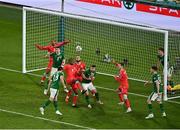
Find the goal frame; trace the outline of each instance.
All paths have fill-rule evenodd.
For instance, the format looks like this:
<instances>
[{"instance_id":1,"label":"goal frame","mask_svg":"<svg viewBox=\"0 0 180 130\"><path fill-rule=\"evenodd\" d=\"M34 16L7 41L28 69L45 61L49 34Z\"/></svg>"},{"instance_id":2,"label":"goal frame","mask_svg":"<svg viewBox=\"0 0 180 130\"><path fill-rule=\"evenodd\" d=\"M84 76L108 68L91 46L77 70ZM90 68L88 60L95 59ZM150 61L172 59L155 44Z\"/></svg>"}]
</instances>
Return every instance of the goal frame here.
<instances>
[{"instance_id":1,"label":"goal frame","mask_svg":"<svg viewBox=\"0 0 180 130\"><path fill-rule=\"evenodd\" d=\"M168 31L156 28L150 27L146 27L138 25L134 25L125 23L120 23L120 22L103 19L91 17L84 16L72 14L61 12L54 11L41 9L29 7L23 7L23 19L22 24L23 28L22 33L23 31L22 38L23 36L22 45L22 73L26 73L41 70L46 68L37 69L33 70L26 70L26 11L33 11L41 13L48 14L57 15L63 17L67 17L76 19L80 19L82 20L96 22L101 23L114 25L123 27L127 27L137 29L148 31L161 33L164 34L164 54L165 52L164 61L164 100L168 100L167 95L167 75L168 65L167 67L168 59ZM146 82L146 81L133 78L129 78L130 80L134 80L142 82ZM98 73L100 74L109 76L113 76L113 75L105 73L99 72Z\"/></svg>"}]
</instances>

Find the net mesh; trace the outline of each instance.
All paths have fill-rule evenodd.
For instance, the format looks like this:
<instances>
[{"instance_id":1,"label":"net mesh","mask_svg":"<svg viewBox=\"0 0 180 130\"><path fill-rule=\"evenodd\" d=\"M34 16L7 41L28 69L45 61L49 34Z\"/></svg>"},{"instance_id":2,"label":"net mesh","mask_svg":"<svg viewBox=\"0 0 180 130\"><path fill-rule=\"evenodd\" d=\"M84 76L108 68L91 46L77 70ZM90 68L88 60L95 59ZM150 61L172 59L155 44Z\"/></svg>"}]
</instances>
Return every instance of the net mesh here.
<instances>
[{"instance_id":1,"label":"net mesh","mask_svg":"<svg viewBox=\"0 0 180 130\"><path fill-rule=\"evenodd\" d=\"M26 16L26 70L29 71L36 69L38 69L45 68L48 62L48 59L43 57L47 54L47 51L41 51L36 48L35 49L35 44L37 44L37 43L44 46L48 45L48 43L52 40L58 40L58 26L59 17L54 15L39 13L31 11L27 11Z\"/></svg>"},{"instance_id":2,"label":"net mesh","mask_svg":"<svg viewBox=\"0 0 180 130\"><path fill-rule=\"evenodd\" d=\"M27 11L26 18L26 67L27 71L46 67L48 60L42 57L48 52L44 51L40 51L35 48L34 44L38 43L42 45L47 45L49 41L54 40L58 40L58 34L64 34L66 39L71 39L71 44L65 47L65 56L67 59L71 57L75 57L76 55L80 55L83 61L87 62L87 66L94 64L97 66L97 71L107 74L116 74L117 70L111 62L112 58L119 62L124 62L126 66L127 71L130 78L141 80L149 80L150 78L149 68L157 62L157 49L160 47L164 47L164 34L156 32L121 26L96 22L89 21L66 17L64 17L64 32L58 32L61 25L59 24L60 22L61 16L54 15L50 14L45 14L32 11ZM82 51L77 51L76 48L78 45L82 47Z\"/></svg>"},{"instance_id":3,"label":"net mesh","mask_svg":"<svg viewBox=\"0 0 180 130\"><path fill-rule=\"evenodd\" d=\"M172 74L171 79L168 79L175 83L170 86L173 88L172 90L168 92L168 97L171 98L178 96L180 96L180 32L170 32L169 35L169 40L168 44L169 50L168 49L169 53L168 51L169 59L169 67L172 68Z\"/></svg>"}]
</instances>

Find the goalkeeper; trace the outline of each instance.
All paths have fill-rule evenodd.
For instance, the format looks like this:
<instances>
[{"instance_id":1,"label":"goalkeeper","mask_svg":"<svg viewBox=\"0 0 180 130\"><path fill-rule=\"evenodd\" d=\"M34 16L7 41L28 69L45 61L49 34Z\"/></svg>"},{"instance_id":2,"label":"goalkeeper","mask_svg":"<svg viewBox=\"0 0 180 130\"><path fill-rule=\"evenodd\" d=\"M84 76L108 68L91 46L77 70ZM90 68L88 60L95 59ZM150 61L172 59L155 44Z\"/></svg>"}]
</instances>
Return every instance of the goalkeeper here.
<instances>
[{"instance_id":1,"label":"goalkeeper","mask_svg":"<svg viewBox=\"0 0 180 130\"><path fill-rule=\"evenodd\" d=\"M49 57L49 60L46 70L41 79L41 84L43 84L46 79L47 76L51 70L53 63L53 57L49 55L54 52L55 52L55 48L60 47L69 43L71 41L67 40L66 40L62 42L58 42L58 43L54 40L53 40L49 43L50 44L46 46L42 46L38 44L35 44L36 48L38 48L40 50L44 50L48 51L48 54L44 57Z\"/></svg>"}]
</instances>

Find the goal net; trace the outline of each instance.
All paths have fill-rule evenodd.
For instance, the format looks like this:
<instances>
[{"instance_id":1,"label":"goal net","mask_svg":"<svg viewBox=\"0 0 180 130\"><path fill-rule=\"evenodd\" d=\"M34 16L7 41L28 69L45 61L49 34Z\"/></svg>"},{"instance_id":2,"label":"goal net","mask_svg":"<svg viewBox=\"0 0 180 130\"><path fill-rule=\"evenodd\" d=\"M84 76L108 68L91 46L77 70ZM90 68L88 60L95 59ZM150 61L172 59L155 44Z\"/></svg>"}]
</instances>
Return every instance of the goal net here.
<instances>
[{"instance_id":1,"label":"goal net","mask_svg":"<svg viewBox=\"0 0 180 130\"><path fill-rule=\"evenodd\" d=\"M39 70L45 68L47 64L48 60L42 57L48 52L44 51L40 51L35 48L34 44L38 43L42 45L46 45L52 40L60 41L60 37L71 40L71 44L65 47L64 50L65 58L75 57L77 55L81 56L82 60L86 62L87 66L94 64L97 66L97 71L101 74L108 75L112 75L117 74L117 70L111 62L113 58L114 59L119 62L124 62L130 79L140 81L144 81L149 80L151 76L149 71L151 66L157 64L157 52L159 47L165 48L165 62L164 67L166 71L161 75L164 76L164 83L167 84L167 80L168 42L168 32L163 30L156 29L147 27L144 27L111 21L67 14L56 12L25 7L23 10L23 73ZM78 45L81 47L80 51L76 49ZM61 20L63 17L63 25ZM166 97L167 92L166 90L165 97Z\"/></svg>"},{"instance_id":2,"label":"goal net","mask_svg":"<svg viewBox=\"0 0 180 130\"><path fill-rule=\"evenodd\" d=\"M169 62L168 67L170 72L167 73L171 73L171 75L170 80L168 77L168 81L169 89L168 88L167 93L168 99L171 99L180 98L180 32L176 32L173 31L169 32L168 49L168 54Z\"/></svg>"}]
</instances>

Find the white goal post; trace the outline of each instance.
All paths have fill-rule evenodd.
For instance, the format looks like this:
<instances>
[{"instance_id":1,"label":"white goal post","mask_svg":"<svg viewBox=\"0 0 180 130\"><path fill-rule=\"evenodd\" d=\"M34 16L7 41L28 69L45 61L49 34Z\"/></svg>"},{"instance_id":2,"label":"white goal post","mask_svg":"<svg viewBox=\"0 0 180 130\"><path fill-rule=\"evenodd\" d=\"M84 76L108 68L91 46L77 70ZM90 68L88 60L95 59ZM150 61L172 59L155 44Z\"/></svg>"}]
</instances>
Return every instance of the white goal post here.
<instances>
[{"instance_id":1,"label":"white goal post","mask_svg":"<svg viewBox=\"0 0 180 130\"><path fill-rule=\"evenodd\" d=\"M48 10L44 10L35 8L23 7L23 40L22 47L23 45L22 56L22 72L24 73L31 72L43 69L47 66L43 66L38 67L38 63L35 64L37 64L35 68L32 64L32 66L34 67L27 67L29 66L29 62L27 62L29 57L30 56L26 53L32 49L28 50L29 48L27 47L29 43L27 41L27 31L30 31L28 30L27 29L27 25L30 24L31 24L31 22L27 22L27 12L32 12L44 14L61 17L74 19L77 20L82 20L86 22L92 22L100 24L110 25L119 27L126 28L141 30L149 32L153 32L161 34L164 36L163 39L164 51L165 55L164 62L164 100L167 100L167 79L168 61L168 31L150 27L146 27L135 25L128 24L124 23L102 19L88 17L70 14L69 14L58 12ZM141 79L134 77L130 77L131 80L141 81L144 82L146 78L142 79ZM114 74L101 71L98 73L111 76ZM32 63L33 64L37 61L32 61L31 65ZM43 61L39 61L39 63L41 62L45 62ZM149 65L149 66L150 67L152 64ZM80 27L80 24L79 25Z\"/></svg>"}]
</instances>

